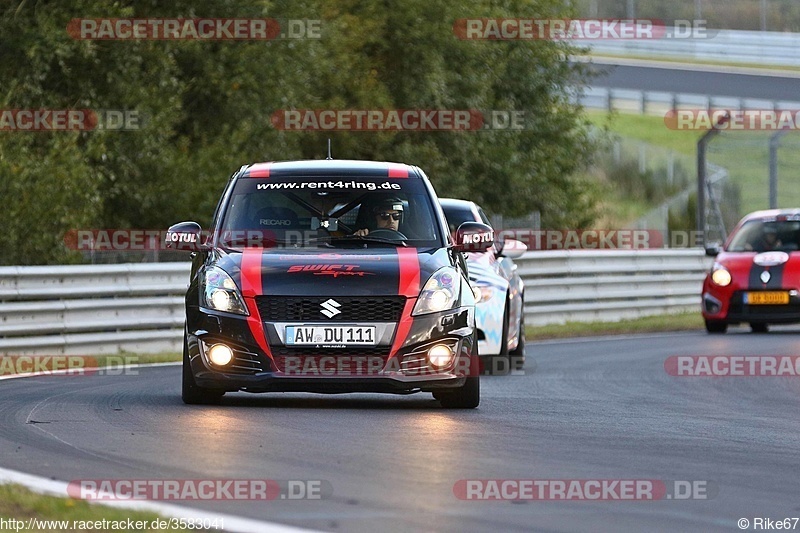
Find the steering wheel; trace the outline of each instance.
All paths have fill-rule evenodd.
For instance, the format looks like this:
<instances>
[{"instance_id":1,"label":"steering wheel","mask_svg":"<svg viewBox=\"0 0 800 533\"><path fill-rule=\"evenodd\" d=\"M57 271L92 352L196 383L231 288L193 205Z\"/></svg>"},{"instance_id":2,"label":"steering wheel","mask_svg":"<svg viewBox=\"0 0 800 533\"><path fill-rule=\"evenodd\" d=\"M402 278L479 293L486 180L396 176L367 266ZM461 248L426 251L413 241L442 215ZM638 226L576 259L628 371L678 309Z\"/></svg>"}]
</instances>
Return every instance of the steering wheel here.
<instances>
[{"instance_id":1,"label":"steering wheel","mask_svg":"<svg viewBox=\"0 0 800 533\"><path fill-rule=\"evenodd\" d=\"M367 237L375 237L395 241L405 241L409 239L402 233L396 230L389 229L385 228L381 228L373 230L368 233Z\"/></svg>"}]
</instances>

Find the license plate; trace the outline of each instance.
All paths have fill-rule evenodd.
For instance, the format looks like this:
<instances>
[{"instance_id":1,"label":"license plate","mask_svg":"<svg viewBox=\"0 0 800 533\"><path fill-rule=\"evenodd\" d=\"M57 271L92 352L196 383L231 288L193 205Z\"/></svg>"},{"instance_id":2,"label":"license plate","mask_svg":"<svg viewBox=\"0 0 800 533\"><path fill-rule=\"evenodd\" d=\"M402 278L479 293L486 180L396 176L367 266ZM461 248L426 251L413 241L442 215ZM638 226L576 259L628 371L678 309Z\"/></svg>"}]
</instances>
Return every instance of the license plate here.
<instances>
[{"instance_id":1,"label":"license plate","mask_svg":"<svg viewBox=\"0 0 800 533\"><path fill-rule=\"evenodd\" d=\"M358 345L376 345L375 333L377 329L373 326L314 326L292 325L285 328L285 345L290 346L317 345L321 344L349 346Z\"/></svg>"},{"instance_id":2,"label":"license plate","mask_svg":"<svg viewBox=\"0 0 800 533\"><path fill-rule=\"evenodd\" d=\"M746 292L744 295L744 303L748 305L784 305L789 303L789 296L788 292L772 291L770 292Z\"/></svg>"}]
</instances>

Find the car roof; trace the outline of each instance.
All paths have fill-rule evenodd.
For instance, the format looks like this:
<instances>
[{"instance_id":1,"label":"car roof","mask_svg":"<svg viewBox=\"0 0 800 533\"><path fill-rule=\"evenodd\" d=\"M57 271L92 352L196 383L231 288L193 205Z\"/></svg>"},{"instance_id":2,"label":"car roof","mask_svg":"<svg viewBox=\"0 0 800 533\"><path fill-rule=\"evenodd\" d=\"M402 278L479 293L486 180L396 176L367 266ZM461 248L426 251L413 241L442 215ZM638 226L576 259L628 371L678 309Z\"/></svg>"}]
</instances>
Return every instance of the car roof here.
<instances>
[{"instance_id":1,"label":"car roof","mask_svg":"<svg viewBox=\"0 0 800 533\"><path fill-rule=\"evenodd\" d=\"M439 201L442 206L471 209L477 206L474 202L466 200L449 198L439 198Z\"/></svg>"},{"instance_id":2,"label":"car roof","mask_svg":"<svg viewBox=\"0 0 800 533\"><path fill-rule=\"evenodd\" d=\"M256 163L249 166L242 172L241 177L265 178L270 177L303 177L326 176L366 177L413 178L421 178L421 173L417 167L403 163L359 160L310 160Z\"/></svg>"},{"instance_id":3,"label":"car roof","mask_svg":"<svg viewBox=\"0 0 800 533\"><path fill-rule=\"evenodd\" d=\"M779 217L783 216L800 217L800 208L791 208L789 209L780 209L764 210L753 212L745 216L742 221L743 222L754 220L774 220Z\"/></svg>"},{"instance_id":4,"label":"car roof","mask_svg":"<svg viewBox=\"0 0 800 533\"><path fill-rule=\"evenodd\" d=\"M476 205L472 200L461 200L457 198L439 198L439 202L443 204L448 204L456 206L457 205Z\"/></svg>"}]
</instances>

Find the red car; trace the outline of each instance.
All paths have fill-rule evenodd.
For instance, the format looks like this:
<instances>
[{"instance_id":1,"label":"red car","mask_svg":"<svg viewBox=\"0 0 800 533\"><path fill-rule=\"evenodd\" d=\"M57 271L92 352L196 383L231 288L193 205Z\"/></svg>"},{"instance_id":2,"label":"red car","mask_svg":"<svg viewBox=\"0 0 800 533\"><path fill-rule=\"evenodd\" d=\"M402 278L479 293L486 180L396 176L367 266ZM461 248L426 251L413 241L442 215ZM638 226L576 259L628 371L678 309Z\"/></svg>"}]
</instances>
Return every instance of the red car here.
<instances>
[{"instance_id":1,"label":"red car","mask_svg":"<svg viewBox=\"0 0 800 533\"><path fill-rule=\"evenodd\" d=\"M704 282L702 294L702 312L708 333L725 333L729 324L749 323L753 332L762 333L767 331L770 324L800 323L800 251L800 209L786 209L754 212L743 218L734 229L721 249L717 244L706 247L706 254L716 259Z\"/></svg>"}]
</instances>

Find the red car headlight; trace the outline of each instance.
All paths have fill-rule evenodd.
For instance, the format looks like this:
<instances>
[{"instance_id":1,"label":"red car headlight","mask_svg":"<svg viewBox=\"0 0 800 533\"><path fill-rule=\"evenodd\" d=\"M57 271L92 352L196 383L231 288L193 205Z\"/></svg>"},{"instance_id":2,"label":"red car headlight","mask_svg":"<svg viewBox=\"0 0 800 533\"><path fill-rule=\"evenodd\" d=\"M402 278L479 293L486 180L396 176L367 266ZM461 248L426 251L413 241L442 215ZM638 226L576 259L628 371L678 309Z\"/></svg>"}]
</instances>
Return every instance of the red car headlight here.
<instances>
[{"instance_id":1,"label":"red car headlight","mask_svg":"<svg viewBox=\"0 0 800 533\"><path fill-rule=\"evenodd\" d=\"M719 286L722 287L728 286L732 281L732 277L729 271L723 266L717 263L712 267L711 278L714 283Z\"/></svg>"}]
</instances>

